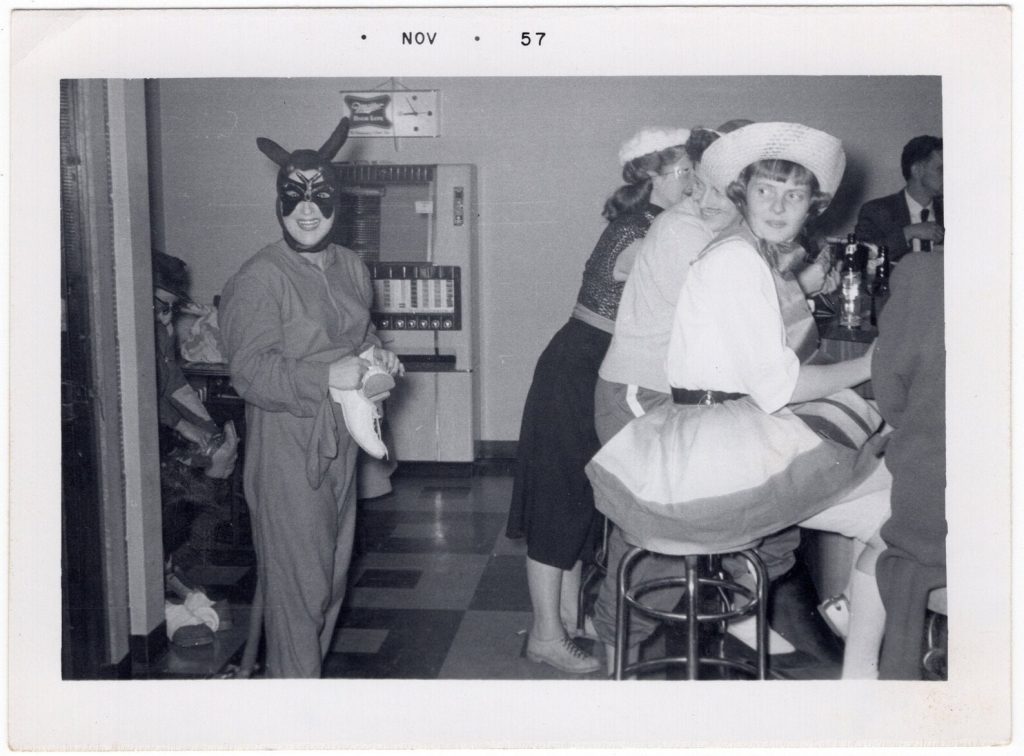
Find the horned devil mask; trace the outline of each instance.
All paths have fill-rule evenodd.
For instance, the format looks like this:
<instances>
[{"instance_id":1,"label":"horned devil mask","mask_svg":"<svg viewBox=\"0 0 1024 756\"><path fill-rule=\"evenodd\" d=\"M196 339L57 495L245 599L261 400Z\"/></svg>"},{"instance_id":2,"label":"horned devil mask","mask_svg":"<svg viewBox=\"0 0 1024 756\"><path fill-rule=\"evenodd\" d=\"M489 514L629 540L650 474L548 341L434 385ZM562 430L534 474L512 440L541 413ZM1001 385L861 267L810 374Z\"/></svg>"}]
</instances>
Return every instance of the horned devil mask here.
<instances>
[{"instance_id":1,"label":"horned devil mask","mask_svg":"<svg viewBox=\"0 0 1024 756\"><path fill-rule=\"evenodd\" d=\"M318 150L304 149L289 152L273 141L264 137L257 138L257 147L280 167L276 182L277 195L276 212L286 243L296 252L311 253L322 251L329 243L338 205L340 182L331 160L348 138L349 119L343 118L328 139Z\"/></svg>"}]
</instances>

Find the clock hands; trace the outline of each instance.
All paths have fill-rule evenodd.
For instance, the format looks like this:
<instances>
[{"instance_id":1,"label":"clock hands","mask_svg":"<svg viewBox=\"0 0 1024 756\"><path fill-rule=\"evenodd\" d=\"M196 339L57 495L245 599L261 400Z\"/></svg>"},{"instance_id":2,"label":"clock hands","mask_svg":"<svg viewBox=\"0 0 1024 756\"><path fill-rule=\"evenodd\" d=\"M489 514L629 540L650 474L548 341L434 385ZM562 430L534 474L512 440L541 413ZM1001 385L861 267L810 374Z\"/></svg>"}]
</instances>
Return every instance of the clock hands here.
<instances>
[{"instance_id":1,"label":"clock hands","mask_svg":"<svg viewBox=\"0 0 1024 756\"><path fill-rule=\"evenodd\" d=\"M399 115L418 115L418 112L407 96L405 99L408 106L411 112L402 113Z\"/></svg>"}]
</instances>

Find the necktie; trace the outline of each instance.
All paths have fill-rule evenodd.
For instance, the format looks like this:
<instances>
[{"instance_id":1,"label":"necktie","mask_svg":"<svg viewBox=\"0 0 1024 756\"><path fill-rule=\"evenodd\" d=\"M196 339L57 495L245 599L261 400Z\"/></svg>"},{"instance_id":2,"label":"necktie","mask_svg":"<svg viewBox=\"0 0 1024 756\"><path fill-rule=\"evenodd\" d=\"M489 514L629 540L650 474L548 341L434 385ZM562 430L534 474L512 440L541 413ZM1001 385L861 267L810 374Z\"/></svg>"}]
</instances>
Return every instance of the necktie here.
<instances>
[{"instance_id":1,"label":"necktie","mask_svg":"<svg viewBox=\"0 0 1024 756\"><path fill-rule=\"evenodd\" d=\"M931 251L932 248L931 241L922 239L920 242L921 247L921 251ZM927 207L921 210L921 222L923 223L929 221L930 211Z\"/></svg>"}]
</instances>

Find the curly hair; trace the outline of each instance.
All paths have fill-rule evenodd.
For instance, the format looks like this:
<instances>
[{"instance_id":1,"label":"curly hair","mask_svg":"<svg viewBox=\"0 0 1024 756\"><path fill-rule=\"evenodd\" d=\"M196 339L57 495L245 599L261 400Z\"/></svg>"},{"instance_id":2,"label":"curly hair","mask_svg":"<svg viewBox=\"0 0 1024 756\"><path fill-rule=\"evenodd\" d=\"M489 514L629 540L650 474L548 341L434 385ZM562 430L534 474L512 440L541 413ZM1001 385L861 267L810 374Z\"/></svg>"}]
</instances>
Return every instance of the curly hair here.
<instances>
[{"instance_id":1,"label":"curly hair","mask_svg":"<svg viewBox=\"0 0 1024 756\"><path fill-rule=\"evenodd\" d=\"M619 216L636 210L648 201L652 191L652 174L662 173L666 167L673 164L688 154L686 145L675 145L664 149L637 157L624 164L622 170L622 178L626 183L618 188L606 201L601 215L609 221L615 220Z\"/></svg>"}]
</instances>

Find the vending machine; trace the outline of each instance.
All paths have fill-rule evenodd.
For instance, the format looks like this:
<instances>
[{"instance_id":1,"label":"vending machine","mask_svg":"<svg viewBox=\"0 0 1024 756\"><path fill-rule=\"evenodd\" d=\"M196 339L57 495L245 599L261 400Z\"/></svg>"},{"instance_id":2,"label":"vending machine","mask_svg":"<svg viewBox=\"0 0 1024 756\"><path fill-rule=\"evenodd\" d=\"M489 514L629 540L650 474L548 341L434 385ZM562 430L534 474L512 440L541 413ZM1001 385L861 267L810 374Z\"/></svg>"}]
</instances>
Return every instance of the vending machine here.
<instances>
[{"instance_id":1,"label":"vending machine","mask_svg":"<svg viewBox=\"0 0 1024 756\"><path fill-rule=\"evenodd\" d=\"M390 430L393 456L400 462L472 462L479 433L476 309L476 205L475 166L469 165L336 164L343 185L340 222L334 240L358 253L370 270L374 289L372 318L385 347L399 355L407 371L385 403L386 422Z\"/></svg>"}]
</instances>

